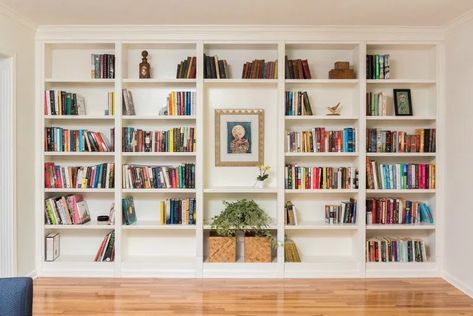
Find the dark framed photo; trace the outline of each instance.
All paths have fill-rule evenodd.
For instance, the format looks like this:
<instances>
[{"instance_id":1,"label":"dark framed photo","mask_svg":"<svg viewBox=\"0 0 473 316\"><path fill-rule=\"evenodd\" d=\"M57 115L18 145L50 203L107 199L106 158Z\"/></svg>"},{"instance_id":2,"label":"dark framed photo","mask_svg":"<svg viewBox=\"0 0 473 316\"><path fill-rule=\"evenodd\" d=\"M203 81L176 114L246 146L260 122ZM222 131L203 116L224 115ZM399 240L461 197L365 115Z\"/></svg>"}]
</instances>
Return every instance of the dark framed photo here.
<instances>
[{"instance_id":1,"label":"dark framed photo","mask_svg":"<svg viewBox=\"0 0 473 316\"><path fill-rule=\"evenodd\" d=\"M398 116L413 116L412 104L411 95L411 90L409 89L394 89L394 103L395 115Z\"/></svg>"},{"instance_id":2,"label":"dark framed photo","mask_svg":"<svg viewBox=\"0 0 473 316\"><path fill-rule=\"evenodd\" d=\"M215 166L222 166L230 167L241 166L257 166L264 164L264 114L263 110L255 109L247 109L223 110L217 109L215 113Z\"/></svg>"}]
</instances>

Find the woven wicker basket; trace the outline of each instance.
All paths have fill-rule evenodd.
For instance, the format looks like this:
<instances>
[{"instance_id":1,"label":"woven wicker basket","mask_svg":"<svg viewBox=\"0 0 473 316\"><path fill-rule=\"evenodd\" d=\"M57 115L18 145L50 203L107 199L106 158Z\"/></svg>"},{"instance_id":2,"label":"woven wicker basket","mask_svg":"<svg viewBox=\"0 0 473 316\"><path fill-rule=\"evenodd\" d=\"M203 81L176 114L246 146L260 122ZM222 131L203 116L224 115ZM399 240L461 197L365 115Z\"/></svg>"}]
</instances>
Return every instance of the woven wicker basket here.
<instances>
[{"instance_id":1,"label":"woven wicker basket","mask_svg":"<svg viewBox=\"0 0 473 316\"><path fill-rule=\"evenodd\" d=\"M245 237L244 254L245 262L272 262L272 250L271 243L272 241L271 237Z\"/></svg>"},{"instance_id":2,"label":"woven wicker basket","mask_svg":"<svg viewBox=\"0 0 473 316\"><path fill-rule=\"evenodd\" d=\"M236 237L228 237L210 236L208 239L208 246L209 262L236 262Z\"/></svg>"}]
</instances>

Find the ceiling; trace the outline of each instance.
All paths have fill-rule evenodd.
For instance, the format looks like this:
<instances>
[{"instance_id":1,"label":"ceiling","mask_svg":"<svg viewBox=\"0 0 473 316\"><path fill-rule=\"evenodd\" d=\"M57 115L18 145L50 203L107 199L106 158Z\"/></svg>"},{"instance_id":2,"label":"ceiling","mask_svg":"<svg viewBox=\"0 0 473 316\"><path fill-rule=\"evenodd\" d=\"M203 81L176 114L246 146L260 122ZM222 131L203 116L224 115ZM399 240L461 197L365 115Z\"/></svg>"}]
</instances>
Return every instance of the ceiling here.
<instances>
[{"instance_id":1,"label":"ceiling","mask_svg":"<svg viewBox=\"0 0 473 316\"><path fill-rule=\"evenodd\" d=\"M73 25L345 25L441 26L473 8L473 0L133 0L0 0L7 7L38 25L68 24Z\"/></svg>"}]
</instances>

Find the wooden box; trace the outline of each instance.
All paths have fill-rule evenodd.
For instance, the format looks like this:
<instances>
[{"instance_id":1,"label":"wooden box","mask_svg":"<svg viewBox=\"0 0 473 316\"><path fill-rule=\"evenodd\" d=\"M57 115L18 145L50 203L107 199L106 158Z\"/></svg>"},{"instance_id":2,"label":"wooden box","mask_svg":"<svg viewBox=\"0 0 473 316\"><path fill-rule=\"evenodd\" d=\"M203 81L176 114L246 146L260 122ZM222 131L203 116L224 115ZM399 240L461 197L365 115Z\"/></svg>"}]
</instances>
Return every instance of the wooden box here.
<instances>
[{"instance_id":1,"label":"wooden box","mask_svg":"<svg viewBox=\"0 0 473 316\"><path fill-rule=\"evenodd\" d=\"M272 246L271 248L272 238L270 237L245 237L244 246L244 254L245 262L272 262Z\"/></svg>"},{"instance_id":2,"label":"wooden box","mask_svg":"<svg viewBox=\"0 0 473 316\"><path fill-rule=\"evenodd\" d=\"M336 62L335 63L335 69L339 69L340 70L345 69L349 69L349 62L345 61L338 61Z\"/></svg>"},{"instance_id":3,"label":"wooden box","mask_svg":"<svg viewBox=\"0 0 473 316\"><path fill-rule=\"evenodd\" d=\"M228 237L210 236L208 239L208 262L236 262L236 237Z\"/></svg>"},{"instance_id":4,"label":"wooden box","mask_svg":"<svg viewBox=\"0 0 473 316\"><path fill-rule=\"evenodd\" d=\"M333 69L329 71L329 79L355 79L355 74L353 70L351 69Z\"/></svg>"}]
</instances>

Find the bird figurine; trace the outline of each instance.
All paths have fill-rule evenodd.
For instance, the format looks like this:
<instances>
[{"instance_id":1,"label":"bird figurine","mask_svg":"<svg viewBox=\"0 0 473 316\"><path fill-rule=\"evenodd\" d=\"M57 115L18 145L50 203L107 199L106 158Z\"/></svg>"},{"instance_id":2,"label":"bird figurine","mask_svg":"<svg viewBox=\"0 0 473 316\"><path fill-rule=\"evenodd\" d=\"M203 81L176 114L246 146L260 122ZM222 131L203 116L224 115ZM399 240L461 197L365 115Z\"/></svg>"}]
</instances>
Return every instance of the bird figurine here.
<instances>
[{"instance_id":1,"label":"bird figurine","mask_svg":"<svg viewBox=\"0 0 473 316\"><path fill-rule=\"evenodd\" d=\"M338 102L335 106L329 107L328 106L328 110L331 112L328 114L326 115L340 115L340 109L341 111L340 102Z\"/></svg>"}]
</instances>

